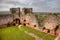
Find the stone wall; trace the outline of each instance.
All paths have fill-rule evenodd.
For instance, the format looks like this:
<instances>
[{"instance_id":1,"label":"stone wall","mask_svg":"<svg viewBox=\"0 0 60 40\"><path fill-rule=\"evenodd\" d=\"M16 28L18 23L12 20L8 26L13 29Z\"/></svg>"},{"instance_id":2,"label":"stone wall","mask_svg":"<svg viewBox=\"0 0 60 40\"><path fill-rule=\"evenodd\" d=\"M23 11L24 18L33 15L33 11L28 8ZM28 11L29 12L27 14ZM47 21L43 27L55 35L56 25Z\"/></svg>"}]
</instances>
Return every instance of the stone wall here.
<instances>
[{"instance_id":1,"label":"stone wall","mask_svg":"<svg viewBox=\"0 0 60 40\"><path fill-rule=\"evenodd\" d=\"M59 25L60 19L60 17L56 15L52 14L48 14L45 19L44 22L44 26L42 30L43 32L51 34L56 36L56 34L57 36L60 32L58 32L59 28L60 23Z\"/></svg>"},{"instance_id":2,"label":"stone wall","mask_svg":"<svg viewBox=\"0 0 60 40\"><path fill-rule=\"evenodd\" d=\"M13 16L11 15L0 15L0 27L6 27L9 22L11 22L9 23L13 22Z\"/></svg>"},{"instance_id":3,"label":"stone wall","mask_svg":"<svg viewBox=\"0 0 60 40\"><path fill-rule=\"evenodd\" d=\"M32 8L23 8L22 11L22 15L20 16L20 20L22 24L35 29L38 29L39 26L37 20L35 16L32 12Z\"/></svg>"},{"instance_id":4,"label":"stone wall","mask_svg":"<svg viewBox=\"0 0 60 40\"><path fill-rule=\"evenodd\" d=\"M10 11L14 18L15 19L20 17L20 8L10 8Z\"/></svg>"},{"instance_id":5,"label":"stone wall","mask_svg":"<svg viewBox=\"0 0 60 40\"><path fill-rule=\"evenodd\" d=\"M43 26L47 29L50 29L51 30L55 28L59 23L59 17L55 15L54 15L50 14L52 15L47 15L46 19L44 21L45 25Z\"/></svg>"},{"instance_id":6,"label":"stone wall","mask_svg":"<svg viewBox=\"0 0 60 40\"><path fill-rule=\"evenodd\" d=\"M11 15L2 15L4 16L0 16L0 25L5 24L9 23L7 22L12 22L13 20L13 16Z\"/></svg>"}]
</instances>

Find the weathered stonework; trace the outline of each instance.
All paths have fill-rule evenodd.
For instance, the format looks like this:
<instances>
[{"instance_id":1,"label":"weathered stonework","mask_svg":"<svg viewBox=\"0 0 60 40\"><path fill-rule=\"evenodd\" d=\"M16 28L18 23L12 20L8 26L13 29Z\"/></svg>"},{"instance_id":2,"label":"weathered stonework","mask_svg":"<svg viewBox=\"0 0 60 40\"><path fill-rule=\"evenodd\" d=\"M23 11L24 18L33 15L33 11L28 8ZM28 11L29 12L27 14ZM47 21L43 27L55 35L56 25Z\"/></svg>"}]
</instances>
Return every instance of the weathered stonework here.
<instances>
[{"instance_id":1,"label":"weathered stonework","mask_svg":"<svg viewBox=\"0 0 60 40\"><path fill-rule=\"evenodd\" d=\"M14 18L14 19L19 18L20 18L20 8L10 8L10 11Z\"/></svg>"},{"instance_id":2,"label":"weathered stonework","mask_svg":"<svg viewBox=\"0 0 60 40\"><path fill-rule=\"evenodd\" d=\"M43 26L47 29L54 30L52 29L56 28L57 25L59 25L59 17L55 15L51 14L49 15L47 15L45 20L44 21L45 25Z\"/></svg>"},{"instance_id":3,"label":"weathered stonework","mask_svg":"<svg viewBox=\"0 0 60 40\"><path fill-rule=\"evenodd\" d=\"M19 25L22 24L22 25L28 26L28 27L31 27L31 28L38 29L39 28L38 22L34 14L32 13L32 8L24 8L22 9L22 13L20 13L20 8L10 8L11 15L9 15L10 16L10 18L8 18L8 16L7 16L7 19L4 17L4 20L3 20L3 17L2 18L1 21L3 20L3 21L5 21L5 18L7 21L6 21L7 23L4 23L9 25L11 20L12 20L12 22L14 25ZM10 21L7 20L9 19ZM2 24L3 22L1 22ZM12 18L10 19L10 18ZM11 16L12 15L12 16Z\"/></svg>"},{"instance_id":4,"label":"weathered stonework","mask_svg":"<svg viewBox=\"0 0 60 40\"><path fill-rule=\"evenodd\" d=\"M6 24L10 21L11 23L13 20L13 18L11 14L7 15L0 15L0 25L5 24Z\"/></svg>"},{"instance_id":5,"label":"weathered stonework","mask_svg":"<svg viewBox=\"0 0 60 40\"><path fill-rule=\"evenodd\" d=\"M9 14L5 15L0 15L0 27L6 27L7 25L6 24L10 22L10 23L13 22L13 15Z\"/></svg>"},{"instance_id":6,"label":"weathered stonework","mask_svg":"<svg viewBox=\"0 0 60 40\"><path fill-rule=\"evenodd\" d=\"M24 8L22 9L22 13L20 12L20 8L12 8L10 9L11 14L7 14L7 15L0 15L0 28L3 25L3 26L6 26L7 25L9 26L10 24L13 24L13 25L20 25L20 24L25 26L33 28L33 29L37 29L43 32L48 33L53 35L59 34L60 33L60 30L58 28L60 24L60 17L57 16L58 15L50 14L46 16L46 19L44 20L44 26L43 27L39 27L38 21L35 15L32 13L32 8ZM39 28L41 28L39 29ZM41 29L41 30L40 29Z\"/></svg>"},{"instance_id":7,"label":"weathered stonework","mask_svg":"<svg viewBox=\"0 0 60 40\"><path fill-rule=\"evenodd\" d=\"M20 8L12 8L10 9L12 16L13 14L13 22L15 25L19 25L20 23Z\"/></svg>"},{"instance_id":8,"label":"weathered stonework","mask_svg":"<svg viewBox=\"0 0 60 40\"><path fill-rule=\"evenodd\" d=\"M47 30L46 34L47 33L51 33L49 34L57 35L58 33L57 34L60 23L58 22L60 22L60 18L56 15L52 14L48 14L46 17L46 19L44 21L44 25L43 29L45 30L42 31Z\"/></svg>"},{"instance_id":9,"label":"weathered stonework","mask_svg":"<svg viewBox=\"0 0 60 40\"><path fill-rule=\"evenodd\" d=\"M23 8L22 11L22 15L20 16L20 20L22 24L35 29L38 29L39 26L37 20L35 16L32 12L32 8Z\"/></svg>"}]
</instances>

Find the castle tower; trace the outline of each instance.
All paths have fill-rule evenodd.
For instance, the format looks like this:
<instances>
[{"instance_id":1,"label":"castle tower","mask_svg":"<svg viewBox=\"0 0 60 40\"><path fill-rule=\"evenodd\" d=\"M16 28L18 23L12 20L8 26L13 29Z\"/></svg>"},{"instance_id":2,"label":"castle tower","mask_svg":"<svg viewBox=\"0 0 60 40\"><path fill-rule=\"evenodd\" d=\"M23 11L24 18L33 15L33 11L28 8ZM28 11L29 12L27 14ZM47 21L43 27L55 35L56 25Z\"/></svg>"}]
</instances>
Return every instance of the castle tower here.
<instances>
[{"instance_id":1,"label":"castle tower","mask_svg":"<svg viewBox=\"0 0 60 40\"><path fill-rule=\"evenodd\" d=\"M10 8L11 13L13 16L13 24L16 25L20 25L20 8Z\"/></svg>"},{"instance_id":2,"label":"castle tower","mask_svg":"<svg viewBox=\"0 0 60 40\"><path fill-rule=\"evenodd\" d=\"M17 18L21 17L20 16L20 8L10 8L11 14L13 14L14 19Z\"/></svg>"},{"instance_id":3,"label":"castle tower","mask_svg":"<svg viewBox=\"0 0 60 40\"><path fill-rule=\"evenodd\" d=\"M38 23L37 20L35 16L32 12L32 8L23 8L22 10L22 14L20 18L21 23L26 26L36 29L38 29L39 25L38 27Z\"/></svg>"},{"instance_id":4,"label":"castle tower","mask_svg":"<svg viewBox=\"0 0 60 40\"><path fill-rule=\"evenodd\" d=\"M26 15L27 13L31 14L32 12L32 8L23 8L22 11L22 15Z\"/></svg>"}]
</instances>

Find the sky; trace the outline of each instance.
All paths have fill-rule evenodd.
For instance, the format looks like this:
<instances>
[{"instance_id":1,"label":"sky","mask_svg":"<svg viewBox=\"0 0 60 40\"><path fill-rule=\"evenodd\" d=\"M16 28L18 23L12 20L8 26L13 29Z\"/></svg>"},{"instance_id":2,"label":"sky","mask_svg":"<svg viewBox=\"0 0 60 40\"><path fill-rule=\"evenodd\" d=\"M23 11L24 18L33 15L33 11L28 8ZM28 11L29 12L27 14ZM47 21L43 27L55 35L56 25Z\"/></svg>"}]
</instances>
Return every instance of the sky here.
<instances>
[{"instance_id":1,"label":"sky","mask_svg":"<svg viewBox=\"0 0 60 40\"><path fill-rule=\"evenodd\" d=\"M15 8L19 7L22 8L26 7L27 8L33 8L33 11L36 12L60 12L60 0L0 0L0 11L9 11L10 8L14 7Z\"/></svg>"}]
</instances>

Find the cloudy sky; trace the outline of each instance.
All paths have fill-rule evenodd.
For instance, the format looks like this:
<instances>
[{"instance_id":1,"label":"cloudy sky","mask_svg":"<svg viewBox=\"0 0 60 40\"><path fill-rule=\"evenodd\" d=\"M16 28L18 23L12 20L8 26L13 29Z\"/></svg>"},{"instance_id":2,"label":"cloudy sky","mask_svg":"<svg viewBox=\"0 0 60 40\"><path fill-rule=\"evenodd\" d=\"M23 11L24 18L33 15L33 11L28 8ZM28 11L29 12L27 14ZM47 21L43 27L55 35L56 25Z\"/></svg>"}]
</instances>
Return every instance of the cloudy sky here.
<instances>
[{"instance_id":1,"label":"cloudy sky","mask_svg":"<svg viewBox=\"0 0 60 40\"><path fill-rule=\"evenodd\" d=\"M0 0L0 11L9 11L9 8L16 7L20 7L21 8L26 7L30 8L31 6L33 9L33 11L42 12L60 12L60 0Z\"/></svg>"}]
</instances>

